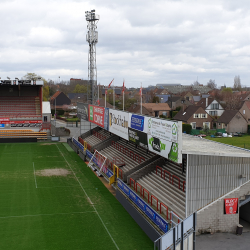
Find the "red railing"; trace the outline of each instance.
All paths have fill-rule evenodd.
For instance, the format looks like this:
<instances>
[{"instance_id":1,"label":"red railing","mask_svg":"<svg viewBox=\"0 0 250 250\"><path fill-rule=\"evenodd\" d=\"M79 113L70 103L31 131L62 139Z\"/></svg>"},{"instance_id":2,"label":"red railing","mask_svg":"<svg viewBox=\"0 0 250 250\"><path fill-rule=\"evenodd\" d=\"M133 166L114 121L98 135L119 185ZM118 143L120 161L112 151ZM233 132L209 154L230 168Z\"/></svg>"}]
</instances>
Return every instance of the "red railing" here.
<instances>
[{"instance_id":1,"label":"red railing","mask_svg":"<svg viewBox=\"0 0 250 250\"><path fill-rule=\"evenodd\" d=\"M168 221L168 208L165 204L161 202L160 205L160 214L162 213L162 209L161 209L163 205L166 209L166 218Z\"/></svg>"},{"instance_id":2,"label":"red railing","mask_svg":"<svg viewBox=\"0 0 250 250\"><path fill-rule=\"evenodd\" d=\"M138 183L136 183L136 192L138 192L137 189L138 185L140 188L140 195L142 195L142 186Z\"/></svg>"},{"instance_id":3,"label":"red railing","mask_svg":"<svg viewBox=\"0 0 250 250\"><path fill-rule=\"evenodd\" d=\"M133 185L135 191L135 182L131 177L130 179L130 188L131 186L131 182L133 182Z\"/></svg>"},{"instance_id":4,"label":"red railing","mask_svg":"<svg viewBox=\"0 0 250 250\"><path fill-rule=\"evenodd\" d=\"M157 175L159 171L161 175L161 179L162 177L165 181L166 176L166 172L169 176L169 183L173 185L174 185L174 179L177 179L178 181L178 188L182 190L184 193L185 191L185 187L186 181L183 181L182 185L182 189L181 186L181 181L179 177L175 175L170 175L172 174L168 171L164 169L161 168L163 167L156 166L156 173ZM162 175L162 171L163 169L163 173Z\"/></svg>"},{"instance_id":5,"label":"red railing","mask_svg":"<svg viewBox=\"0 0 250 250\"><path fill-rule=\"evenodd\" d=\"M137 154L136 154L132 151L122 145L120 145L120 144L113 141L111 142L111 146L112 146L116 149L122 153L126 155L132 159L140 164L144 161L145 161L145 158Z\"/></svg>"},{"instance_id":6,"label":"red railing","mask_svg":"<svg viewBox=\"0 0 250 250\"><path fill-rule=\"evenodd\" d=\"M155 196L151 195L151 207L152 205L152 199L154 198L156 202L157 206L157 212L158 210L158 200Z\"/></svg>"},{"instance_id":7,"label":"red railing","mask_svg":"<svg viewBox=\"0 0 250 250\"><path fill-rule=\"evenodd\" d=\"M144 197L144 192L147 192L148 196L148 204L149 202L149 192L145 189L143 189L143 199Z\"/></svg>"},{"instance_id":8,"label":"red railing","mask_svg":"<svg viewBox=\"0 0 250 250\"><path fill-rule=\"evenodd\" d=\"M103 135L96 131L93 131L93 135L100 139L101 140L105 140L107 137Z\"/></svg>"}]
</instances>

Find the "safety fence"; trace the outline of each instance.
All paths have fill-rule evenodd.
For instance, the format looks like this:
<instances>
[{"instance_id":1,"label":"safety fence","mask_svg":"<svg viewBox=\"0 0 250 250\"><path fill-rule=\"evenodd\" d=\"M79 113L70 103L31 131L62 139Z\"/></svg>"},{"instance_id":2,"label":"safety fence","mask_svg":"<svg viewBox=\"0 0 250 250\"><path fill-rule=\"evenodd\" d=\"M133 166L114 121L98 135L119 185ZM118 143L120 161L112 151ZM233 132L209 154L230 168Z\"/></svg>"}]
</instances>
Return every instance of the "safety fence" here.
<instances>
[{"instance_id":1,"label":"safety fence","mask_svg":"<svg viewBox=\"0 0 250 250\"><path fill-rule=\"evenodd\" d=\"M119 143L112 141L111 146L112 146L119 151L125 155L129 157L140 164L145 161L145 158L135 153L122 145L119 144Z\"/></svg>"},{"instance_id":2,"label":"safety fence","mask_svg":"<svg viewBox=\"0 0 250 250\"><path fill-rule=\"evenodd\" d=\"M175 175L170 173L169 171L162 168L163 167L156 166L156 173L157 175L160 170L161 178L163 178L165 181L166 175L169 177L169 183L173 185L174 185L175 181L176 180L178 184L178 188L184 192L185 192L186 181L181 182L180 178L179 177Z\"/></svg>"}]
</instances>

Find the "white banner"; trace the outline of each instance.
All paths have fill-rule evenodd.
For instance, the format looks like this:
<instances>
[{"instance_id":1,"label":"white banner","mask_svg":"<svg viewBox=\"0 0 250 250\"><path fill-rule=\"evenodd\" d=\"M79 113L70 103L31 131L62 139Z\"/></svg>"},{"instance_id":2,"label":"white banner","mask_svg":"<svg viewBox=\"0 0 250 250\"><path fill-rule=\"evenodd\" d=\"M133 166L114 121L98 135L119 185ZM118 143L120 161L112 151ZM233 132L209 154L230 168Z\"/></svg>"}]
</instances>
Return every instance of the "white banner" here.
<instances>
[{"instance_id":1,"label":"white banner","mask_svg":"<svg viewBox=\"0 0 250 250\"><path fill-rule=\"evenodd\" d=\"M128 129L129 113L112 109L109 109L109 131L127 140L128 140Z\"/></svg>"}]
</instances>

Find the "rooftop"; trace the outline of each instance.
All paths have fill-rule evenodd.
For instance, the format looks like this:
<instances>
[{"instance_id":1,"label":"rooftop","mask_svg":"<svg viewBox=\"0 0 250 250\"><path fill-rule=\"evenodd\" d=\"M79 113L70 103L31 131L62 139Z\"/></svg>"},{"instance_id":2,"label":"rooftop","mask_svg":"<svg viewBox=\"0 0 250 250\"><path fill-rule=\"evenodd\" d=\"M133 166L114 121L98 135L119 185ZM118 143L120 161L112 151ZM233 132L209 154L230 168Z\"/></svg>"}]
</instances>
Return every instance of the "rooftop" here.
<instances>
[{"instance_id":1,"label":"rooftop","mask_svg":"<svg viewBox=\"0 0 250 250\"><path fill-rule=\"evenodd\" d=\"M250 157L250 151L242 148L240 148L217 142L206 139L193 136L185 134L182 134L183 145L182 146L182 154L186 154L207 155L221 156L236 157Z\"/></svg>"}]
</instances>

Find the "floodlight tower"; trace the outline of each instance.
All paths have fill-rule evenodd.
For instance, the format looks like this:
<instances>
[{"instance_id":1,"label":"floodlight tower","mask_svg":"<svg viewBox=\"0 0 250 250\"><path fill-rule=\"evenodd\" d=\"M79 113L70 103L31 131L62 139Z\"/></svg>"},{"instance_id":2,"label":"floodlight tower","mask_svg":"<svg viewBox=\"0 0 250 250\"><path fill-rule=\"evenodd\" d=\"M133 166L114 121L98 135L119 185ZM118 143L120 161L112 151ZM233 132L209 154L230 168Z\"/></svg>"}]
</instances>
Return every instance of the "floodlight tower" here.
<instances>
[{"instance_id":1,"label":"floodlight tower","mask_svg":"<svg viewBox=\"0 0 250 250\"><path fill-rule=\"evenodd\" d=\"M96 45L98 41L98 33L96 30L97 26L96 25L98 22L100 18L95 12L95 10L90 10L92 11L87 11L85 12L85 16L86 18L88 31L86 36L86 40L89 44L88 63L88 75L90 90L90 95L88 99L90 99L92 104L96 104L97 102L97 91L98 93L97 86L97 79L96 58Z\"/></svg>"}]
</instances>

